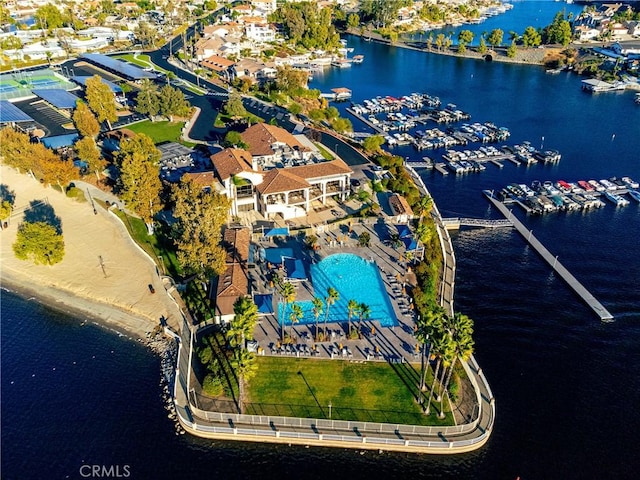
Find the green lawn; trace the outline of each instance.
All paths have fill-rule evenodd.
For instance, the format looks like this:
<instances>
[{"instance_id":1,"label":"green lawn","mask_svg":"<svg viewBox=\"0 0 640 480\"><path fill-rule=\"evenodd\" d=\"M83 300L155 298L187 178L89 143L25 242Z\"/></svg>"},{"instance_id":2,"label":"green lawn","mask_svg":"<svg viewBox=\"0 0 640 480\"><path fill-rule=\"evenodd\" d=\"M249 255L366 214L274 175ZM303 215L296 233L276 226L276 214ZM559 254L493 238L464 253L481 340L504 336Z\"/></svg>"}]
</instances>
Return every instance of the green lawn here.
<instances>
[{"instance_id":1,"label":"green lawn","mask_svg":"<svg viewBox=\"0 0 640 480\"><path fill-rule=\"evenodd\" d=\"M249 383L248 398L251 404L247 406L247 413L265 415L275 415L311 418L328 418L328 404L332 404L332 419L430 425L452 425L452 417L448 412L444 420L438 420L435 412L428 416L423 415L413 396L417 393L419 369L406 364L368 363L356 363L338 360L329 361L303 358L257 357L258 373ZM406 385L405 381L411 385L411 389Z\"/></svg>"},{"instance_id":2,"label":"green lawn","mask_svg":"<svg viewBox=\"0 0 640 480\"><path fill-rule=\"evenodd\" d=\"M181 275L181 270L176 257L174 249L167 247L168 240L163 241L158 234L150 235L147 234L147 228L145 224L141 219L129 216L119 209L113 209L114 213L120 218L126 227L134 241L154 259L159 269L167 274L177 278Z\"/></svg>"},{"instance_id":3,"label":"green lawn","mask_svg":"<svg viewBox=\"0 0 640 480\"><path fill-rule=\"evenodd\" d=\"M314 144L318 149L322 156L327 160L334 160L335 156L325 147L320 143L318 142L314 142Z\"/></svg>"},{"instance_id":4,"label":"green lawn","mask_svg":"<svg viewBox=\"0 0 640 480\"><path fill-rule=\"evenodd\" d=\"M195 145L181 140L181 130L184 126L184 122L173 122L165 121L151 122L149 119L141 122L129 125L125 127L137 133L143 133L151 137L156 144L159 143L168 141L181 143L192 148Z\"/></svg>"}]
</instances>

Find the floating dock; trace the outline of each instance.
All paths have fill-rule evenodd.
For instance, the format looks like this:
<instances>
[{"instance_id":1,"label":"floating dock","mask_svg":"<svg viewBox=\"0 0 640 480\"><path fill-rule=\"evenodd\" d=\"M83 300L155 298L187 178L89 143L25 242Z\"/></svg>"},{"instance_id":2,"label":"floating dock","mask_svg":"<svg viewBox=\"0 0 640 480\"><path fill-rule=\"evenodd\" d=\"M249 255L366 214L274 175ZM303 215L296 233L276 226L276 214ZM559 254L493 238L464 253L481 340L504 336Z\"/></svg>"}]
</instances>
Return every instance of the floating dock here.
<instances>
[{"instance_id":1,"label":"floating dock","mask_svg":"<svg viewBox=\"0 0 640 480\"><path fill-rule=\"evenodd\" d=\"M507 208L504 204L492 196L490 192L485 191L484 194L489 200L506 218L512 222L514 226L525 239L541 256L546 261L551 265L553 269L595 313L599 316L602 321L611 321L614 317L558 260L557 256L553 256L544 246Z\"/></svg>"}]
</instances>

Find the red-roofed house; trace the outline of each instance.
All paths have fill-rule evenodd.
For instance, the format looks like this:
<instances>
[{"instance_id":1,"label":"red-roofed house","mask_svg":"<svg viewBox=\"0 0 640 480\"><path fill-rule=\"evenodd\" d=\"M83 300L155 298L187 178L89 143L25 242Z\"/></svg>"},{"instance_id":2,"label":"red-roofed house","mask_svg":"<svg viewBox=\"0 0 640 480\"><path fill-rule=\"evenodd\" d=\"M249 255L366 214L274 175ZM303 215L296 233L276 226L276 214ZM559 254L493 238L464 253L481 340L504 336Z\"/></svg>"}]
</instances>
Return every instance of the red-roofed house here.
<instances>
[{"instance_id":1,"label":"red-roofed house","mask_svg":"<svg viewBox=\"0 0 640 480\"><path fill-rule=\"evenodd\" d=\"M241 134L243 142L247 144L254 160L254 164L262 168L267 168L275 162L280 161L285 157L308 159L311 155L311 150L305 146L286 130L280 127L263 123L259 123L250 127Z\"/></svg>"},{"instance_id":2,"label":"red-roofed house","mask_svg":"<svg viewBox=\"0 0 640 480\"><path fill-rule=\"evenodd\" d=\"M216 323L227 322L232 320L234 316L233 304L241 297L249 294L248 265L250 234L249 229L243 228L229 228L224 231L222 245L226 252L226 270L216 279L215 312Z\"/></svg>"},{"instance_id":3,"label":"red-roofed house","mask_svg":"<svg viewBox=\"0 0 640 480\"><path fill-rule=\"evenodd\" d=\"M257 124L250 127L241 134L243 141L249 146L247 150L228 148L211 156L211 161L218 185L212 185L216 190L225 195L232 201L231 214L236 216L239 212L257 210L267 218L279 214L285 219L295 218L306 215L315 201L325 204L330 197L338 197L343 201L349 194L350 177L353 172L342 160L323 161L305 164L313 152L294 136L282 128L266 124ZM299 164L289 162L291 153ZM287 164L287 168L274 168L282 163ZM198 180L211 182L208 176Z\"/></svg>"}]
</instances>

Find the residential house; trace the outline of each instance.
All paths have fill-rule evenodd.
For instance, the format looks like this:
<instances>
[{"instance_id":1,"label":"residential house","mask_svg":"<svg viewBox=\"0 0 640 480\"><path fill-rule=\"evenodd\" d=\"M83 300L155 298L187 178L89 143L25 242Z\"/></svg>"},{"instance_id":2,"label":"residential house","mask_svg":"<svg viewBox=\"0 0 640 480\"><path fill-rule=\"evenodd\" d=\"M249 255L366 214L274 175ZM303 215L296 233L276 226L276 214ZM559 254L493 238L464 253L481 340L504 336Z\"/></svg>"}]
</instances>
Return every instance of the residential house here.
<instances>
[{"instance_id":1,"label":"residential house","mask_svg":"<svg viewBox=\"0 0 640 480\"><path fill-rule=\"evenodd\" d=\"M259 210L267 219L279 214L286 220L292 218L304 216L311 210L313 202L319 202L324 205L330 197L337 197L341 200L345 200L349 193L349 185L350 177L353 172L342 160L332 160L313 164L297 166L284 169L273 169L264 174L263 182L256 186Z\"/></svg>"},{"instance_id":2,"label":"residential house","mask_svg":"<svg viewBox=\"0 0 640 480\"><path fill-rule=\"evenodd\" d=\"M268 25L255 23L247 23L245 26L245 34L248 39L254 42L259 43L266 43L271 42L275 40L276 34L275 30Z\"/></svg>"},{"instance_id":3,"label":"residential house","mask_svg":"<svg viewBox=\"0 0 640 480\"><path fill-rule=\"evenodd\" d=\"M213 55L205 59L200 62L201 66L210 70L214 72L219 75L219 76L228 80L231 74L231 70L235 62L226 58L217 55Z\"/></svg>"},{"instance_id":4,"label":"residential house","mask_svg":"<svg viewBox=\"0 0 640 480\"><path fill-rule=\"evenodd\" d=\"M223 235L222 245L226 253L225 270L215 281L215 304L215 317L216 323L223 323L230 322L235 315L234 304L239 298L249 294L248 264L250 240L250 231L246 228L226 228Z\"/></svg>"},{"instance_id":5,"label":"residential house","mask_svg":"<svg viewBox=\"0 0 640 480\"><path fill-rule=\"evenodd\" d=\"M609 27L611 32L611 40L620 40L625 39L628 35L628 27L620 23L615 22Z\"/></svg>"},{"instance_id":6,"label":"residential house","mask_svg":"<svg viewBox=\"0 0 640 480\"><path fill-rule=\"evenodd\" d=\"M248 149L253 158L254 169L262 169L266 170L279 165L283 167L289 162L293 163L296 159L303 160L309 160L312 153L310 148L304 145L293 135L283 128L263 123L259 123L250 127L241 133L242 141L248 145Z\"/></svg>"},{"instance_id":7,"label":"residential house","mask_svg":"<svg viewBox=\"0 0 640 480\"><path fill-rule=\"evenodd\" d=\"M265 16L274 12L277 8L277 0L250 0L251 5L254 11L263 12L265 13Z\"/></svg>"},{"instance_id":8,"label":"residential house","mask_svg":"<svg viewBox=\"0 0 640 480\"><path fill-rule=\"evenodd\" d=\"M254 167L251 154L245 150L232 148L228 148L211 156L210 159L217 178L223 188L213 187L227 196L231 200L232 204L230 213L235 216L241 211L248 211L257 210L257 203L255 195L255 186L261 183L263 179L262 173Z\"/></svg>"},{"instance_id":9,"label":"residential house","mask_svg":"<svg viewBox=\"0 0 640 480\"><path fill-rule=\"evenodd\" d=\"M222 38L218 37L210 37L201 39L196 43L195 48L195 55L197 60L201 61L207 58L215 55L219 55L223 46L225 42Z\"/></svg>"},{"instance_id":10,"label":"residential house","mask_svg":"<svg viewBox=\"0 0 640 480\"><path fill-rule=\"evenodd\" d=\"M594 39L598 37L601 33L599 29L591 27L587 25L579 25L574 28L574 32L579 41L585 41Z\"/></svg>"},{"instance_id":11,"label":"residential house","mask_svg":"<svg viewBox=\"0 0 640 480\"><path fill-rule=\"evenodd\" d=\"M269 66L263 63L253 59L245 58L236 63L232 68L233 78L249 78L254 81L261 82L270 79L275 78L276 70L273 66Z\"/></svg>"},{"instance_id":12,"label":"residential house","mask_svg":"<svg viewBox=\"0 0 640 480\"><path fill-rule=\"evenodd\" d=\"M611 17L622 7L622 3L617 3L613 4L603 4L598 7L597 12L605 17Z\"/></svg>"},{"instance_id":13,"label":"residential house","mask_svg":"<svg viewBox=\"0 0 640 480\"><path fill-rule=\"evenodd\" d=\"M313 164L313 153L310 147L282 128L266 124L256 124L241 134L243 140L248 146L248 150L228 148L209 157L214 171L187 174L205 188L210 188L228 197L231 201L230 215L236 215L245 211L258 211L268 218L280 214L285 220L307 215L315 201L326 205L328 198L337 197L343 201L349 194L350 177L353 172L342 160L322 161Z\"/></svg>"}]
</instances>

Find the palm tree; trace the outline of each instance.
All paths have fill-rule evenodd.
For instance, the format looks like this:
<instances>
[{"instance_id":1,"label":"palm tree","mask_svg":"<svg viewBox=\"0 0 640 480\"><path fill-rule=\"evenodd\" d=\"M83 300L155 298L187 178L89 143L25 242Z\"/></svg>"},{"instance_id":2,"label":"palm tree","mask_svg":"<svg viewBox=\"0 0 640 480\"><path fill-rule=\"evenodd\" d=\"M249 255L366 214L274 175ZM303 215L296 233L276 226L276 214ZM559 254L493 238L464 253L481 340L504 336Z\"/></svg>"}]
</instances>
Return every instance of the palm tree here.
<instances>
[{"instance_id":1,"label":"palm tree","mask_svg":"<svg viewBox=\"0 0 640 480\"><path fill-rule=\"evenodd\" d=\"M330 306L339 300L339 293L336 289L332 287L328 287L327 292L327 296L325 300L326 304L325 319L325 332L326 330L326 324L328 319Z\"/></svg>"},{"instance_id":2,"label":"palm tree","mask_svg":"<svg viewBox=\"0 0 640 480\"><path fill-rule=\"evenodd\" d=\"M351 333L351 319L355 312L359 309L359 305L357 301L351 298L348 302L347 306L348 312L348 327L349 337Z\"/></svg>"},{"instance_id":3,"label":"palm tree","mask_svg":"<svg viewBox=\"0 0 640 480\"><path fill-rule=\"evenodd\" d=\"M255 376L257 369L257 365L255 361L255 355L252 353L244 349L235 349L231 361L232 366L237 374L238 380L238 405L239 413L242 414L244 410L244 385L246 381L248 381Z\"/></svg>"},{"instance_id":4,"label":"palm tree","mask_svg":"<svg viewBox=\"0 0 640 480\"><path fill-rule=\"evenodd\" d=\"M459 357L462 361L467 361L473 352L474 341L472 337L473 331L473 321L467 316L457 311L450 320L449 328L454 350L454 354L443 388L443 398L448 392L448 388L455 364ZM442 410L442 402L441 404L441 412Z\"/></svg>"},{"instance_id":5,"label":"palm tree","mask_svg":"<svg viewBox=\"0 0 640 480\"><path fill-rule=\"evenodd\" d=\"M358 307L359 317L358 328L358 332L361 333L361 324L363 319L366 320L370 317L371 311L370 307L366 304L365 303L361 303Z\"/></svg>"},{"instance_id":6,"label":"palm tree","mask_svg":"<svg viewBox=\"0 0 640 480\"><path fill-rule=\"evenodd\" d=\"M250 296L243 296L238 298L234 304L234 317L230 323L226 335L232 347L240 346L241 348L245 347L245 340L253 338L253 331L257 322L258 309Z\"/></svg>"},{"instance_id":7,"label":"palm tree","mask_svg":"<svg viewBox=\"0 0 640 480\"><path fill-rule=\"evenodd\" d=\"M284 282L281 288L281 293L283 304L283 308L280 320L282 324L281 329L281 338L284 343L284 330L285 328L284 323L284 319L288 304L295 301L296 295L295 287L292 283L288 282Z\"/></svg>"},{"instance_id":8,"label":"palm tree","mask_svg":"<svg viewBox=\"0 0 640 480\"><path fill-rule=\"evenodd\" d=\"M312 303L313 309L312 309L315 319L315 340L318 341L318 317L322 314L324 305L322 298L316 296L313 298Z\"/></svg>"},{"instance_id":9,"label":"palm tree","mask_svg":"<svg viewBox=\"0 0 640 480\"><path fill-rule=\"evenodd\" d=\"M426 376L428 368L428 360L430 356L433 338L435 337L437 331L442 328L442 323L445 313L442 307L437 306L423 313L423 315L419 316L416 325L415 337L422 346L421 351L421 378L419 392L419 401L422 401L422 394L426 389Z\"/></svg>"},{"instance_id":10,"label":"palm tree","mask_svg":"<svg viewBox=\"0 0 640 480\"><path fill-rule=\"evenodd\" d=\"M444 396L443 383L444 376L448 368L452 366L455 359L455 344L449 332L445 332L443 338L443 350L441 355L442 361L442 372L440 384L440 393L436 400L441 402L441 406L438 415L441 419L445 417L443 409L443 400Z\"/></svg>"},{"instance_id":11,"label":"palm tree","mask_svg":"<svg viewBox=\"0 0 640 480\"><path fill-rule=\"evenodd\" d=\"M429 414L430 412L431 400L433 396L436 384L438 381L440 367L443 362L443 358L448 358L452 350L452 346L448 332L439 326L431 332L430 348L430 352L436 356L437 360L434 372L434 376L428 399L426 403L425 414Z\"/></svg>"},{"instance_id":12,"label":"palm tree","mask_svg":"<svg viewBox=\"0 0 640 480\"><path fill-rule=\"evenodd\" d=\"M289 315L289 319L291 323L291 329L293 329L293 324L298 323L303 316L303 312L302 308L299 304L295 303L291 303L291 311ZM291 333L289 337L292 337Z\"/></svg>"}]
</instances>

